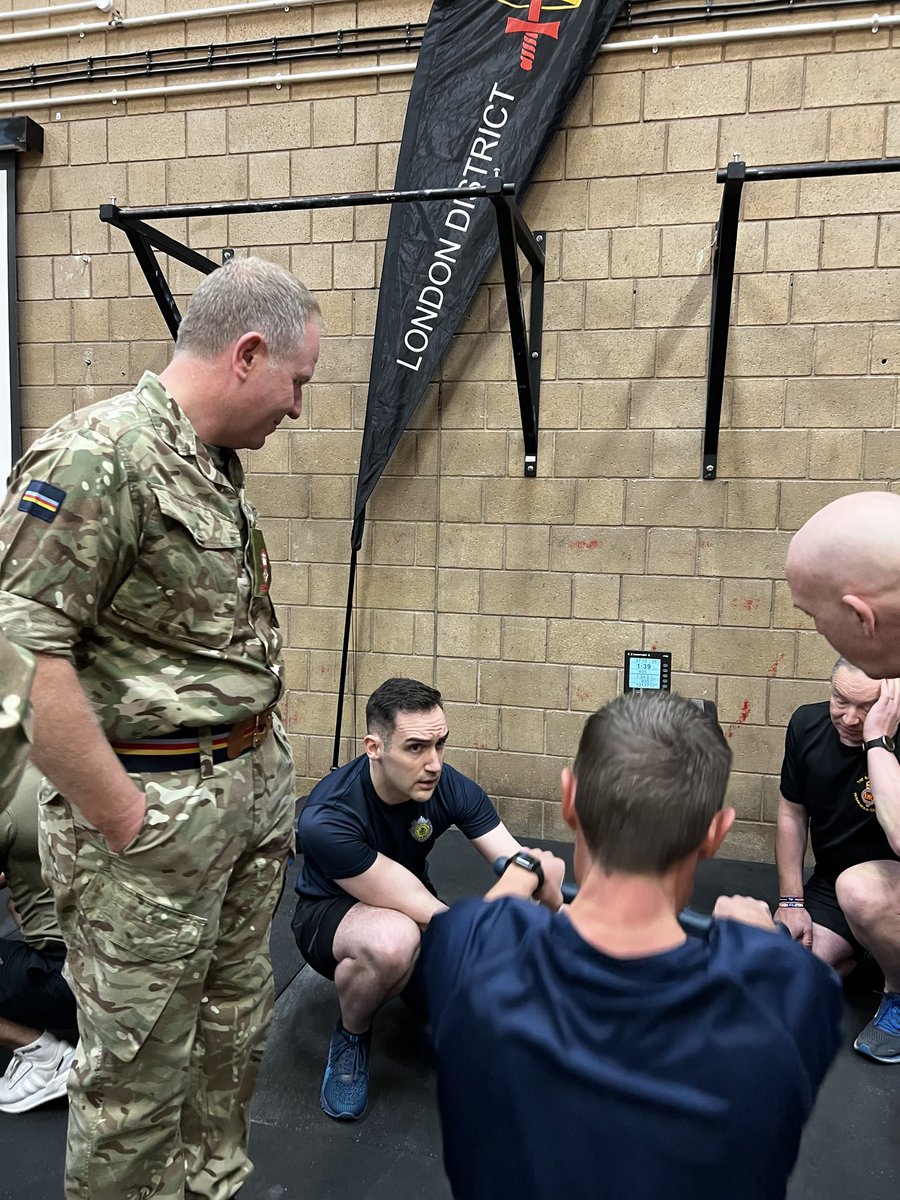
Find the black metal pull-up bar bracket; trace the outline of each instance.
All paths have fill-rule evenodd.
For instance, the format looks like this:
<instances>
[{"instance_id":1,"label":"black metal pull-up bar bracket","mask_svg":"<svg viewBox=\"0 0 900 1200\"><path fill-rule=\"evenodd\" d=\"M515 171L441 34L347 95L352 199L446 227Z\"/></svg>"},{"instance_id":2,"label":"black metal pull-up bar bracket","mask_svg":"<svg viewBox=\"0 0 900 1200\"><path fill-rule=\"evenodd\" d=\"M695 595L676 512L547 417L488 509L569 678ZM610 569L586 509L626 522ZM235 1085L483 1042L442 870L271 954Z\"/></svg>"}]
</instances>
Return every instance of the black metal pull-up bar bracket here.
<instances>
[{"instance_id":1,"label":"black metal pull-up bar bracket","mask_svg":"<svg viewBox=\"0 0 900 1200\"><path fill-rule=\"evenodd\" d=\"M716 479L718 447L732 296L736 247L742 191L745 184L758 181L811 178L891 172L900 170L900 157L870 160L851 160L823 163L804 163L747 167L743 161L735 160L717 172L717 182L724 185L714 251L707 384L706 414L700 477L707 481Z\"/></svg>"},{"instance_id":2,"label":"black metal pull-up bar bracket","mask_svg":"<svg viewBox=\"0 0 900 1200\"><path fill-rule=\"evenodd\" d=\"M176 337L181 318L175 298L155 256L158 250L207 275L221 266L146 222L187 217L262 213L483 197L489 199L495 209L524 443L524 475L536 476L537 466L545 262L544 233L535 234L529 228L515 199L515 185L494 179L486 184L466 187L337 194L269 200L205 203L127 208L112 203L100 205L99 219L124 231L172 337ZM529 321L525 318L518 251L522 252L532 268Z\"/></svg>"},{"instance_id":3,"label":"black metal pull-up bar bracket","mask_svg":"<svg viewBox=\"0 0 900 1200\"><path fill-rule=\"evenodd\" d=\"M736 161L729 164L726 170L714 252L710 330L708 353L708 383L702 469L702 477L707 480L716 479L718 444L733 285L734 267L741 198L745 177L745 163Z\"/></svg>"}]
</instances>

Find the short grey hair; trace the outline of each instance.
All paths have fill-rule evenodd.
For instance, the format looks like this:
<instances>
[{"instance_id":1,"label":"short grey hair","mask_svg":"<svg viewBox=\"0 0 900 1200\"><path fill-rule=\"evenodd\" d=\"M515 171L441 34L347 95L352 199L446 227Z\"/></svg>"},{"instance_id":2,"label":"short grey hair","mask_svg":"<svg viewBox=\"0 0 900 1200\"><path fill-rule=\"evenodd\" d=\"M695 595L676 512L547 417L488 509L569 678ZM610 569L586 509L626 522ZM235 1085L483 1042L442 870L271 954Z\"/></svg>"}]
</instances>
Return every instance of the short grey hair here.
<instances>
[{"instance_id":1,"label":"short grey hair","mask_svg":"<svg viewBox=\"0 0 900 1200\"><path fill-rule=\"evenodd\" d=\"M845 657L841 656L835 662L831 672L831 680L833 681L838 670L845 668L858 673L865 675L865 672Z\"/></svg>"},{"instance_id":2,"label":"short grey hair","mask_svg":"<svg viewBox=\"0 0 900 1200\"><path fill-rule=\"evenodd\" d=\"M258 257L234 258L204 278L191 297L178 330L175 351L204 359L215 358L246 333L256 331L264 337L267 349L273 363L280 363L295 353L303 339L308 322L321 320L319 304L304 284L283 267Z\"/></svg>"}]
</instances>

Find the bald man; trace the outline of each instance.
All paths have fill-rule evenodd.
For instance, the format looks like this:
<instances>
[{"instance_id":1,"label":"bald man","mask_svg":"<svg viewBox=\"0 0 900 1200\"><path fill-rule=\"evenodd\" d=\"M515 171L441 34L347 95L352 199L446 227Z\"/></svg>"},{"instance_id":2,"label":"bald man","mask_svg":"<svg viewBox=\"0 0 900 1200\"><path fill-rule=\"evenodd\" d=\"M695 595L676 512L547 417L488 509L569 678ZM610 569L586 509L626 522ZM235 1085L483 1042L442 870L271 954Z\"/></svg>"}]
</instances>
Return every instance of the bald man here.
<instances>
[{"instance_id":1,"label":"bald man","mask_svg":"<svg viewBox=\"0 0 900 1200\"><path fill-rule=\"evenodd\" d=\"M813 618L818 630L844 658L881 683L879 697L865 718L866 770L869 785L859 795L869 797L893 854L900 854L900 793L895 786L893 738L872 720L900 712L900 653L900 496L885 492L862 492L843 497L823 507L796 533L789 546L785 572L795 606ZM900 1063L900 862L880 861L857 866L851 894L848 877L841 904L845 911L858 902L870 927L864 935L849 922L859 941L872 951L885 973L885 993L875 1017L856 1039L855 1048L879 1061Z\"/></svg>"},{"instance_id":2,"label":"bald man","mask_svg":"<svg viewBox=\"0 0 900 1200\"><path fill-rule=\"evenodd\" d=\"M838 652L873 678L900 677L900 496L885 492L862 492L840 498L815 513L795 535L790 544L785 570L794 605L814 619L816 627Z\"/></svg>"}]
</instances>

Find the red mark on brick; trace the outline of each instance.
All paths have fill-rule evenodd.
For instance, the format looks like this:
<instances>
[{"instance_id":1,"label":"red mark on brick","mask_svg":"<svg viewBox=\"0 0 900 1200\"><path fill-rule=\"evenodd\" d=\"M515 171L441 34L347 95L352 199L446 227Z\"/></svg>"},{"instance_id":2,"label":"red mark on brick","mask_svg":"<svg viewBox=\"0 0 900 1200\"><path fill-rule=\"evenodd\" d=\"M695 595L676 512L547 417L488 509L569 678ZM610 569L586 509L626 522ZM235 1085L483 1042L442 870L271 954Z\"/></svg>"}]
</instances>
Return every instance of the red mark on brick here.
<instances>
[{"instance_id":1,"label":"red mark on brick","mask_svg":"<svg viewBox=\"0 0 900 1200\"><path fill-rule=\"evenodd\" d=\"M749 717L751 709L751 705L749 699L743 699L740 711L736 722L730 723L723 731L725 737L729 739L733 738L736 729L747 721Z\"/></svg>"},{"instance_id":2,"label":"red mark on brick","mask_svg":"<svg viewBox=\"0 0 900 1200\"><path fill-rule=\"evenodd\" d=\"M599 546L599 539L593 539L587 540L585 539L575 539L570 542L571 549L580 552L597 549Z\"/></svg>"},{"instance_id":3,"label":"red mark on brick","mask_svg":"<svg viewBox=\"0 0 900 1200\"><path fill-rule=\"evenodd\" d=\"M785 653L780 653L773 662L769 668L767 674L773 677L777 675L779 668L784 662Z\"/></svg>"},{"instance_id":4,"label":"red mark on brick","mask_svg":"<svg viewBox=\"0 0 900 1200\"><path fill-rule=\"evenodd\" d=\"M759 606L760 601L755 598L742 598L734 597L731 601L731 606L735 608L741 608L747 611L751 611Z\"/></svg>"},{"instance_id":5,"label":"red mark on brick","mask_svg":"<svg viewBox=\"0 0 900 1200\"><path fill-rule=\"evenodd\" d=\"M698 547L702 549L703 548L712 548L712 540L708 538L702 538L698 540Z\"/></svg>"},{"instance_id":6,"label":"red mark on brick","mask_svg":"<svg viewBox=\"0 0 900 1200\"><path fill-rule=\"evenodd\" d=\"M656 651L657 649L657 645L656 643L652 643L650 649L652 651Z\"/></svg>"}]
</instances>

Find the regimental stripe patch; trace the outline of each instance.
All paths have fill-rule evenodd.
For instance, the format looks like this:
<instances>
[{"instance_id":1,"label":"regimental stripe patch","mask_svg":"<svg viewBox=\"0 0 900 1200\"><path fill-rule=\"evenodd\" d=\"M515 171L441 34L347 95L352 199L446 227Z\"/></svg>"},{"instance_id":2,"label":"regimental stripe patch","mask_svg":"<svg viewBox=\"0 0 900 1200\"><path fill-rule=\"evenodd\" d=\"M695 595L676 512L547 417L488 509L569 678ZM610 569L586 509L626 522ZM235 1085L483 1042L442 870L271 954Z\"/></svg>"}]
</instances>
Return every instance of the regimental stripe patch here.
<instances>
[{"instance_id":1,"label":"regimental stripe patch","mask_svg":"<svg viewBox=\"0 0 900 1200\"><path fill-rule=\"evenodd\" d=\"M44 481L32 480L26 488L18 505L18 510L33 515L44 521L49 523L54 520L66 496L66 492Z\"/></svg>"}]
</instances>

